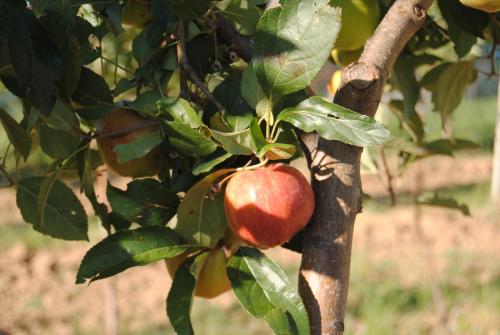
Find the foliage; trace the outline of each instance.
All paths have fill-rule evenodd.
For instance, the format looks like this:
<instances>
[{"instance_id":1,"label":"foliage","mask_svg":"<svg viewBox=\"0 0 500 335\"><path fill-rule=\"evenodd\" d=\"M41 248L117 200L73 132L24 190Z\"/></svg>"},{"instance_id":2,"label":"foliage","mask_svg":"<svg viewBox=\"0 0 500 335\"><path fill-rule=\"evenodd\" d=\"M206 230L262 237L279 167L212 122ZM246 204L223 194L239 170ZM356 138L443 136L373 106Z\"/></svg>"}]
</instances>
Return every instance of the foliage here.
<instances>
[{"instance_id":1,"label":"foliage","mask_svg":"<svg viewBox=\"0 0 500 335\"><path fill-rule=\"evenodd\" d=\"M0 0L0 78L7 89L22 100L23 110L22 120L18 122L12 117L13 111L0 109L0 120L13 150L2 156L14 155L17 170L30 158L38 146L53 162L42 174L15 179L3 160L0 170L17 189L17 204L25 220L41 233L65 240L87 240L88 218L79 199L63 177L79 181L79 191L87 197L109 236L90 249L83 260L77 276L77 283L109 277L129 268L176 256L186 252L191 255L180 269L167 300L168 315L179 335L193 333L189 315L196 278L190 268L190 262L206 250L223 245L229 259L227 271L235 293L245 310L266 321L277 334L309 334L307 314L297 292L287 281L281 269L257 250L232 244L226 238L228 230L222 200L225 182L236 169L260 167L271 160L288 162L302 154L299 138L301 132L316 132L324 138L363 147L383 144L391 140L390 132L381 123L312 94L309 86L329 57L341 26L341 13L326 0L282 0L280 7L265 11L265 1L251 0L202 1L151 0L137 23L129 20L128 1L44 1ZM471 142L458 139L428 140L417 105L423 91L430 92L435 110L445 122L460 102L466 87L478 76L473 61L482 55L481 47L489 48L498 28L496 16L465 7L457 0L443 0L434 5L424 26L405 48L391 74L387 90L391 92L388 105L398 118L405 133L393 145L400 154L403 166L421 158L437 154L447 154L471 146ZM108 183L107 192L110 209L100 202L94 189L96 165L102 164L91 147L100 134L100 120L117 108L134 110L150 122L139 127L158 126L159 131L114 148L119 163L141 158L158 147L165 159L157 178L132 180L123 191ZM454 207L462 206L452 200L423 202ZM182 308L173 310L176 301L182 301ZM388 1L380 1L381 9L387 9Z\"/></svg>"}]
</instances>

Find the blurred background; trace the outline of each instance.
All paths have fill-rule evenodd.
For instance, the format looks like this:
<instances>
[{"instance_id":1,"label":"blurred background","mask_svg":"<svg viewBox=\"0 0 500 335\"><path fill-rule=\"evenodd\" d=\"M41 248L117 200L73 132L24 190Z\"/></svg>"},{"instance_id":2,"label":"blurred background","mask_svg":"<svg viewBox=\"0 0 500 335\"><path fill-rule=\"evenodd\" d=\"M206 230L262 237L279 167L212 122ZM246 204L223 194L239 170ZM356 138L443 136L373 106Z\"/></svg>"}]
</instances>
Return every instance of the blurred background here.
<instances>
[{"instance_id":1,"label":"blurred background","mask_svg":"<svg viewBox=\"0 0 500 335\"><path fill-rule=\"evenodd\" d=\"M429 112L425 102L418 108L427 121L429 139L442 137L443 133L475 141L480 148L461 152L454 157L436 156L421 160L400 174L397 168L398 158L387 148L387 165L397 194L396 205L391 207L391 198L387 188L387 174L378 155L380 148L371 148L363 174L364 208L356 223L348 313L346 321L347 334L389 335L394 334L435 334L500 335L500 207L490 201L490 190L496 111L497 78L482 77L469 90L466 97L443 131L439 115ZM39 234L23 221L17 208L14 188L0 188L0 335L35 334L39 335L80 334L112 335L116 334L137 335L175 334L166 317L165 300L171 282L163 263L130 269L113 278L86 285L75 285L75 277L79 263L87 249L106 235L94 217L91 221L90 243L58 241ZM266 325L248 315L230 292L214 300L196 299L193 308L195 333L202 335L257 335L272 334ZM428 193L452 197L469 206L471 217L452 209L415 205L415 199ZM285 268L291 280L296 284L300 255L280 248L267 251L270 257ZM42 173L50 161L41 153L32 156L18 173L22 175ZM20 102L0 85L0 107L21 118ZM397 119L382 107L378 117L396 133L400 131ZM7 147L6 134L0 129L0 153ZM113 184L125 185L127 180L113 179ZM9 167L15 166L15 162L7 162Z\"/></svg>"}]
</instances>

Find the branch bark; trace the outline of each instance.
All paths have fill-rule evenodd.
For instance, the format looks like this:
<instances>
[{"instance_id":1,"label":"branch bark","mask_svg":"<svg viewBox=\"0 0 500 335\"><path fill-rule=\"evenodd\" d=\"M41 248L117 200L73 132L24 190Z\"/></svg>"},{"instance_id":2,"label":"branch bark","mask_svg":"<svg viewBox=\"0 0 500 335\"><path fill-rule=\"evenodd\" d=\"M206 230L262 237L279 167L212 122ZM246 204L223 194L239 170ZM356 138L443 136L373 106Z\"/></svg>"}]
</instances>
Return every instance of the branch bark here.
<instances>
[{"instance_id":1,"label":"branch bark","mask_svg":"<svg viewBox=\"0 0 500 335\"><path fill-rule=\"evenodd\" d=\"M299 289L309 314L312 335L343 335L349 279L352 242L355 217L361 210L360 157L363 149L339 142L326 140L308 135L303 142L311 158L312 183L316 198L315 214L306 231L303 248L303 255L299 280ZM379 104L385 82L391 69L404 46L425 21L426 11L434 0L396 0L378 27L374 35L367 43L359 61L343 69L341 84L335 98L335 103L366 115L373 116Z\"/></svg>"}]
</instances>

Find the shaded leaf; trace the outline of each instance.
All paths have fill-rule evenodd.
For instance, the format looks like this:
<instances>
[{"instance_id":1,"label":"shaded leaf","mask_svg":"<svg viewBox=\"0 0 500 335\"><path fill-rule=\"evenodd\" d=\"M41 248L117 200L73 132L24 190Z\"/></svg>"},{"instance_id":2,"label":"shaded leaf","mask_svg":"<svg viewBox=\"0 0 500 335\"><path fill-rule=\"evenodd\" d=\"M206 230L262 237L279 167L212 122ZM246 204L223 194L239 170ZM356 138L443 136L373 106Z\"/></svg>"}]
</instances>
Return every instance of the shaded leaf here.
<instances>
[{"instance_id":1,"label":"shaded leaf","mask_svg":"<svg viewBox=\"0 0 500 335\"><path fill-rule=\"evenodd\" d=\"M186 194L177 211L177 223L175 230L181 234L189 243L195 243L202 246L209 247L214 247L223 236L227 227L227 223L224 210L223 193L221 190L217 190L214 184L219 178L234 171L234 169L223 169L215 172L207 176L190 188Z\"/></svg>"},{"instance_id":2,"label":"shaded leaf","mask_svg":"<svg viewBox=\"0 0 500 335\"><path fill-rule=\"evenodd\" d=\"M42 124L39 129L40 141L40 145L43 151L48 155L53 158L57 158L62 159L69 157L78 147L80 142L78 138L71 133L67 131L58 130L54 129Z\"/></svg>"},{"instance_id":3,"label":"shaded leaf","mask_svg":"<svg viewBox=\"0 0 500 335\"><path fill-rule=\"evenodd\" d=\"M166 302L167 314L170 321L177 334L188 335L194 335L194 332L191 321L190 316L191 307L193 299L193 295L196 287L196 278L190 270L191 262L188 261L183 263L176 271Z\"/></svg>"},{"instance_id":4,"label":"shaded leaf","mask_svg":"<svg viewBox=\"0 0 500 335\"><path fill-rule=\"evenodd\" d=\"M44 216L43 225L41 224L38 198L42 184L46 178L40 177L32 177L20 180L17 184L16 202L25 221L32 224L35 230L53 237L68 240L87 240L87 217L83 207L72 191L66 185L59 181L55 180L46 202L46 207L44 211Z\"/></svg>"},{"instance_id":5,"label":"shaded leaf","mask_svg":"<svg viewBox=\"0 0 500 335\"><path fill-rule=\"evenodd\" d=\"M471 216L469 208L466 204L459 203L456 199L448 197L444 197L437 195L439 194L435 194L431 196L425 196L421 197L417 200L417 204L421 205L425 205L441 207L450 209L454 209L460 211L463 215L467 216Z\"/></svg>"},{"instance_id":6,"label":"shaded leaf","mask_svg":"<svg viewBox=\"0 0 500 335\"><path fill-rule=\"evenodd\" d=\"M473 62L459 62L457 63L445 63L435 68L427 73L422 80L422 84L432 92L432 101L434 104L434 110L440 113L444 125L447 119L460 103L462 100L467 86L473 82L477 76L477 70L475 70Z\"/></svg>"},{"instance_id":7,"label":"shaded leaf","mask_svg":"<svg viewBox=\"0 0 500 335\"><path fill-rule=\"evenodd\" d=\"M179 204L179 200L176 194L158 181L153 179L138 179L131 182L127 185L127 190L123 191L108 184L106 194L109 201L114 212L123 218L129 221L138 223L144 226L149 225L157 225L164 226L175 214Z\"/></svg>"},{"instance_id":8,"label":"shaded leaf","mask_svg":"<svg viewBox=\"0 0 500 335\"><path fill-rule=\"evenodd\" d=\"M26 130L19 125L15 119L10 116L6 111L0 108L0 120L8 137L9 141L14 147L23 157L26 161L30 153L31 147L31 138Z\"/></svg>"}]
</instances>

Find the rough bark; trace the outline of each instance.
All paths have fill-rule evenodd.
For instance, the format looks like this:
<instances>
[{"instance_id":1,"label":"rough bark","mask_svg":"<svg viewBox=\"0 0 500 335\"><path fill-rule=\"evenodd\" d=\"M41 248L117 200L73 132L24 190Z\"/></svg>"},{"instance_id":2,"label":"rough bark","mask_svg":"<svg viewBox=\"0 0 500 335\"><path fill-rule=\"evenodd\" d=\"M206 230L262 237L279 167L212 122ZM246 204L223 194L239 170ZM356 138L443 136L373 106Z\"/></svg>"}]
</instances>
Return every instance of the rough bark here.
<instances>
[{"instance_id":1,"label":"rough bark","mask_svg":"<svg viewBox=\"0 0 500 335\"><path fill-rule=\"evenodd\" d=\"M299 289L309 314L312 335L343 335L349 279L352 242L355 217L361 210L360 158L362 149L338 142L324 140L310 133L302 137L303 144L309 152L313 186L317 205L314 216L306 231L303 249L303 255L299 280ZM335 98L336 103L353 110L370 116L374 115L379 104L384 84L393 65L404 46L424 22L426 11L434 0L396 0L380 24L373 36L367 43L359 62L353 64L343 70L341 86Z\"/></svg>"}]
</instances>

